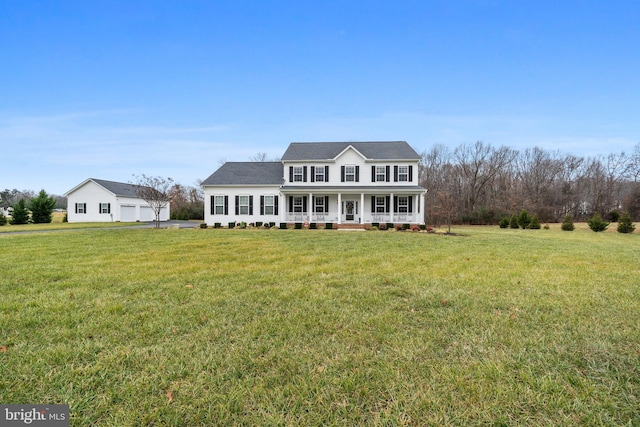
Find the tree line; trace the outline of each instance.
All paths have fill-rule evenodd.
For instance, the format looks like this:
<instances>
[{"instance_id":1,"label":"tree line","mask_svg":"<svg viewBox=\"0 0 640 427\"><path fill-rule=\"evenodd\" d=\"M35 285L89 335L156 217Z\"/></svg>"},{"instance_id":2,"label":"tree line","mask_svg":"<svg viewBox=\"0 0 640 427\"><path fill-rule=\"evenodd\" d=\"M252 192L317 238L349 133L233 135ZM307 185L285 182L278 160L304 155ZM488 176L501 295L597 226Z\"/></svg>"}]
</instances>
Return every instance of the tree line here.
<instances>
[{"instance_id":1,"label":"tree line","mask_svg":"<svg viewBox=\"0 0 640 427\"><path fill-rule=\"evenodd\" d=\"M442 145L436 145L421 154L420 184L428 190L425 202L425 219L428 224L440 225L446 223L497 224L500 220L525 210L536 215L543 222L561 222L567 215L581 222L596 214L612 219L623 213L627 213L635 220L640 220L640 144L636 145L633 152L629 154L622 152L605 156L581 157L535 147L519 151L505 146L497 147L481 142L464 144L452 149Z\"/></svg>"}]
</instances>

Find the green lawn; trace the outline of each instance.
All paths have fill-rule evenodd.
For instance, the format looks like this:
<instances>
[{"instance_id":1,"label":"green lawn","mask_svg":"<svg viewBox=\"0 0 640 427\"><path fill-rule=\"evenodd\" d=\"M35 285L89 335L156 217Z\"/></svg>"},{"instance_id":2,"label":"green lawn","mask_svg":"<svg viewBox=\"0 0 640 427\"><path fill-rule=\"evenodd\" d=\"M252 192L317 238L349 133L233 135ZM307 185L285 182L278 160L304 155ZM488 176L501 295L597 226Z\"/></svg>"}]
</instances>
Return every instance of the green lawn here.
<instances>
[{"instance_id":1,"label":"green lawn","mask_svg":"<svg viewBox=\"0 0 640 427\"><path fill-rule=\"evenodd\" d=\"M462 425L640 425L640 236L575 230L501 230L496 227L468 227L452 229L461 236L389 231L354 232L307 230L96 230L0 236L3 252L0 258L0 403L69 403L73 425L127 426L132 425Z\"/></svg>"}]
</instances>

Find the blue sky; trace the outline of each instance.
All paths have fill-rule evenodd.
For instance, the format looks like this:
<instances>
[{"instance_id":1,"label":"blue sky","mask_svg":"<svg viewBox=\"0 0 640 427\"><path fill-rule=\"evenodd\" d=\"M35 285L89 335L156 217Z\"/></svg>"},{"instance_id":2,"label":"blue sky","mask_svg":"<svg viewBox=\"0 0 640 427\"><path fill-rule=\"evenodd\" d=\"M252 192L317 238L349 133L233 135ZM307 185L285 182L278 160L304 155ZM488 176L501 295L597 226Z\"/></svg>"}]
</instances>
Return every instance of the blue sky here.
<instances>
[{"instance_id":1,"label":"blue sky","mask_svg":"<svg viewBox=\"0 0 640 427\"><path fill-rule=\"evenodd\" d=\"M0 186L61 194L89 177L127 182L142 174L170 177L187 186L211 174L222 161L246 161L259 152L278 158L292 141L339 141L406 140L420 153L439 143L453 148L476 141L523 150L534 146L585 156L632 150L640 141L640 1L462 1L159 1L125 0L23 1L0 0L0 142L3 148L0 165Z\"/></svg>"}]
</instances>

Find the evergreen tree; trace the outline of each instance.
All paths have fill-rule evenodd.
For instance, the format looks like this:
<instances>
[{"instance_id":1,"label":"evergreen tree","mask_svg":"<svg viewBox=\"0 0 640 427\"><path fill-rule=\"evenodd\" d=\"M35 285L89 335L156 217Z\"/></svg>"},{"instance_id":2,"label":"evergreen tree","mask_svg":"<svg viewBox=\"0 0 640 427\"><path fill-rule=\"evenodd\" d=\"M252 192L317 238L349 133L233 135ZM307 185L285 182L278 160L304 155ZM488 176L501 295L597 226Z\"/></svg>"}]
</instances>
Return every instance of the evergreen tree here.
<instances>
[{"instance_id":1,"label":"evergreen tree","mask_svg":"<svg viewBox=\"0 0 640 427\"><path fill-rule=\"evenodd\" d=\"M25 200L22 197L18 202L13 208L12 217L10 224L15 225L25 224L29 223L29 212L27 208Z\"/></svg>"},{"instance_id":2,"label":"evergreen tree","mask_svg":"<svg viewBox=\"0 0 640 427\"><path fill-rule=\"evenodd\" d=\"M567 215L563 220L561 227L562 230L567 231L573 231L575 228L573 221L571 216Z\"/></svg>"},{"instance_id":3,"label":"evergreen tree","mask_svg":"<svg viewBox=\"0 0 640 427\"><path fill-rule=\"evenodd\" d=\"M1 212L0 213L0 226L2 226L6 225L8 221L5 215Z\"/></svg>"},{"instance_id":4,"label":"evergreen tree","mask_svg":"<svg viewBox=\"0 0 640 427\"><path fill-rule=\"evenodd\" d=\"M588 225L593 232L598 232L606 230L610 223L603 220L599 214L595 214L592 218L587 221Z\"/></svg>"},{"instance_id":5,"label":"evergreen tree","mask_svg":"<svg viewBox=\"0 0 640 427\"><path fill-rule=\"evenodd\" d=\"M528 227L531 229L539 229L541 228L541 224L539 220L538 215L536 214L531 217L530 223Z\"/></svg>"},{"instance_id":6,"label":"evergreen tree","mask_svg":"<svg viewBox=\"0 0 640 427\"><path fill-rule=\"evenodd\" d=\"M620 216L618 221L617 232L622 233L631 233L634 231L635 227L629 214L625 212Z\"/></svg>"},{"instance_id":7,"label":"evergreen tree","mask_svg":"<svg viewBox=\"0 0 640 427\"><path fill-rule=\"evenodd\" d=\"M56 198L48 196L45 190L41 190L37 197L30 200L29 204L29 208L32 213L32 223L52 223L52 213L57 201L54 199Z\"/></svg>"},{"instance_id":8,"label":"evergreen tree","mask_svg":"<svg viewBox=\"0 0 640 427\"><path fill-rule=\"evenodd\" d=\"M510 223L509 225L511 229L515 229L519 228L518 221L518 217L515 213L511 218Z\"/></svg>"},{"instance_id":9,"label":"evergreen tree","mask_svg":"<svg viewBox=\"0 0 640 427\"><path fill-rule=\"evenodd\" d=\"M530 228L529 227L530 222L531 224L531 218L527 211L526 210L522 210L519 216L517 221L519 226L524 229Z\"/></svg>"}]
</instances>

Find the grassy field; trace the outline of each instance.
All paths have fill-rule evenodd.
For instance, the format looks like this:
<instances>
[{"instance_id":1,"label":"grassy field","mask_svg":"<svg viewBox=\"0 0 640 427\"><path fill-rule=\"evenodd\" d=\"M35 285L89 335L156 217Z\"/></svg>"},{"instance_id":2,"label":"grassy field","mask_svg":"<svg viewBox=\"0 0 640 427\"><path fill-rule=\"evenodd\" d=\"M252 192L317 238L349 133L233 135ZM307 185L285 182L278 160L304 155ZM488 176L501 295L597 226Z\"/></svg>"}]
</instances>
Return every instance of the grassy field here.
<instances>
[{"instance_id":1,"label":"grassy field","mask_svg":"<svg viewBox=\"0 0 640 427\"><path fill-rule=\"evenodd\" d=\"M501 230L496 227L465 227L452 230L460 236L388 231L354 232L306 230L92 230L0 236L0 403L65 403L70 405L73 425L127 426L140 425L528 425L640 425L640 236L608 232L541 230Z\"/></svg>"}]
</instances>

